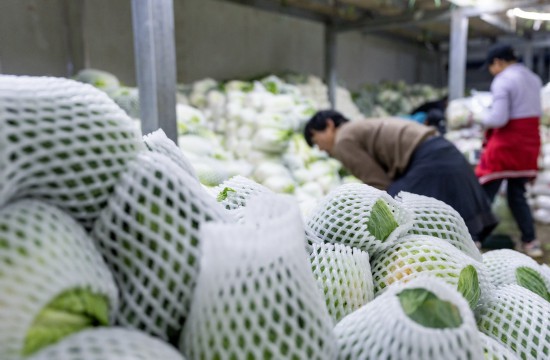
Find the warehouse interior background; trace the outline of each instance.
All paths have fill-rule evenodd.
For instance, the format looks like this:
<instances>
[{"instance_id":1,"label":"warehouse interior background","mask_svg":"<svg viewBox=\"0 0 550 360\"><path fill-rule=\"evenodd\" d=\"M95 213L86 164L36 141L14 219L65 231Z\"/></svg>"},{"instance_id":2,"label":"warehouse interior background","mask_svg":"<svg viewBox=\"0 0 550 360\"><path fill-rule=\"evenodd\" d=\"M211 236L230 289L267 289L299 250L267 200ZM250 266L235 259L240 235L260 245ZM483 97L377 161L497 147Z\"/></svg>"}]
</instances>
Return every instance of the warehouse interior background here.
<instances>
[{"instance_id":1,"label":"warehouse interior background","mask_svg":"<svg viewBox=\"0 0 550 360\"><path fill-rule=\"evenodd\" d=\"M330 90L330 67L327 63L327 21L334 15L346 31L337 32L335 37L334 64L337 83L353 94L367 84L389 83L428 84L444 92L449 90L453 31L451 17L458 3L478 3L492 9L487 15L481 11L469 16L467 31L464 95L473 90L488 91L492 78L486 68L482 68L487 48L495 42L509 42L515 46L521 59L547 83L550 79L550 52L549 27L536 22L514 24L507 15L506 9L516 6L529 5L543 10L549 1L523 0L499 1L456 0L450 1L419 0L415 1L379 0L173 0L177 84L192 84L207 77L220 81L257 78L265 75L289 72L316 76L325 80ZM2 0L0 4L0 73L22 75L71 77L83 69L100 69L116 75L123 85L136 87L138 82L136 39L132 0ZM166 122L147 122L148 115L142 118L142 124L151 124L149 130L170 125L174 127L168 134L175 140L176 135L173 108L160 106L157 118ZM480 145L480 139L465 133L464 146L469 158L475 147ZM330 7L340 11L333 14Z\"/></svg>"},{"instance_id":2,"label":"warehouse interior background","mask_svg":"<svg viewBox=\"0 0 550 360\"><path fill-rule=\"evenodd\" d=\"M412 360L550 359L550 0L0 0L0 360L287 360ZM495 52L487 51L497 43L508 43Z\"/></svg>"},{"instance_id":3,"label":"warehouse interior background","mask_svg":"<svg viewBox=\"0 0 550 360\"><path fill-rule=\"evenodd\" d=\"M323 43L324 29L322 24L311 21L219 0L175 0L174 5L178 82L188 83L207 77L219 79L246 78L266 73L288 70L320 76L324 74ZM39 75L66 76L81 68L98 68L114 73L127 85L136 85L132 25L131 0L5 0L0 3L0 71L4 73ZM446 71L448 50L443 47L437 49L427 44L388 34L365 34L359 31L351 31L338 35L338 82L352 90L365 83L403 80L409 83L423 83L444 87L447 81ZM467 74L467 88L487 89L491 77L475 67L480 65L487 42L497 39L480 40L468 53L470 65ZM548 72L548 53L542 48L535 58L544 57L544 72Z\"/></svg>"}]
</instances>

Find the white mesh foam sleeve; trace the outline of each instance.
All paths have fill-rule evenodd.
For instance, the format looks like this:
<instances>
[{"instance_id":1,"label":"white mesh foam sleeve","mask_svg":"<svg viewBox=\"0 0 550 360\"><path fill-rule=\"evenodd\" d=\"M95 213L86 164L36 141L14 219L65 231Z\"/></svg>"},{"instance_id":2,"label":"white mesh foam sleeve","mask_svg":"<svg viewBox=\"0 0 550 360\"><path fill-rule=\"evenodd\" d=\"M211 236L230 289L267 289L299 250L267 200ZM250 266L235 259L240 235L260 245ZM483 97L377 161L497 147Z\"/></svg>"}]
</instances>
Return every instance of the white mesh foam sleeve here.
<instances>
[{"instance_id":1,"label":"white mesh foam sleeve","mask_svg":"<svg viewBox=\"0 0 550 360\"><path fill-rule=\"evenodd\" d=\"M413 234L430 235L447 241L457 248L478 261L482 261L480 251L477 249L465 223L459 213L450 206L443 202L434 198L414 194L406 192L400 192L396 198L402 205L412 213L414 218L412 227L409 233Z\"/></svg>"},{"instance_id":2,"label":"white mesh foam sleeve","mask_svg":"<svg viewBox=\"0 0 550 360\"><path fill-rule=\"evenodd\" d=\"M121 304L116 321L126 327L137 328L166 340L176 340L183 327L183 322L188 312L193 289L199 269L201 240L200 229L207 220L226 221L227 213L202 187L198 181L182 169L165 155L151 152L144 152L131 164L118 183L106 208L100 215L93 229L93 235L102 253L113 273L120 290Z\"/></svg>"},{"instance_id":3,"label":"white mesh foam sleeve","mask_svg":"<svg viewBox=\"0 0 550 360\"><path fill-rule=\"evenodd\" d=\"M487 252L483 254L483 261L490 281L497 287L510 284L517 284L516 271L519 267L527 267L539 273L544 280L540 265L530 257L514 250L508 249L500 249Z\"/></svg>"},{"instance_id":4,"label":"white mesh foam sleeve","mask_svg":"<svg viewBox=\"0 0 550 360\"><path fill-rule=\"evenodd\" d=\"M227 198L220 202L227 210L234 210L246 206L247 202L253 197L262 194L274 194L271 190L266 187L247 178L240 176L235 176L225 181L221 184L213 189L213 193L216 196L226 188L236 190L227 192Z\"/></svg>"},{"instance_id":5,"label":"white mesh foam sleeve","mask_svg":"<svg viewBox=\"0 0 550 360\"><path fill-rule=\"evenodd\" d=\"M87 289L96 294L103 295L109 300L111 309L115 310L117 306L117 290L112 276L90 238L79 224L68 215L55 207L34 200L22 200L0 209L0 358L4 360L19 359L27 332L39 312L51 301L66 290Z\"/></svg>"},{"instance_id":6,"label":"white mesh foam sleeve","mask_svg":"<svg viewBox=\"0 0 550 360\"><path fill-rule=\"evenodd\" d=\"M478 326L480 330L500 343L523 359L528 360L544 360L550 358L550 307L545 300L528 290L515 284L511 284L498 289L493 292L489 301L482 307L478 317Z\"/></svg>"},{"instance_id":7,"label":"white mesh foam sleeve","mask_svg":"<svg viewBox=\"0 0 550 360\"><path fill-rule=\"evenodd\" d=\"M157 130L144 136L143 139L150 151L159 153L163 154L167 156L188 173L193 177L197 178L195 171L189 160L185 156L182 151L173 141L168 138L162 129Z\"/></svg>"},{"instance_id":8,"label":"white mesh foam sleeve","mask_svg":"<svg viewBox=\"0 0 550 360\"><path fill-rule=\"evenodd\" d=\"M68 337L62 341L41 351L28 360L184 360L184 357L175 349L171 346L159 340L148 335L134 330L119 328L99 328L91 330L85 330Z\"/></svg>"},{"instance_id":9,"label":"white mesh foam sleeve","mask_svg":"<svg viewBox=\"0 0 550 360\"><path fill-rule=\"evenodd\" d=\"M403 282L407 282L419 276L428 274L439 278L457 288L460 273L466 266L471 265L476 268L481 290L481 297L484 298L492 288L482 263L474 260L444 240L430 236L418 235L409 235L400 239L379 253L372 259L371 264L376 295L380 294L393 284Z\"/></svg>"},{"instance_id":10,"label":"white mesh foam sleeve","mask_svg":"<svg viewBox=\"0 0 550 360\"><path fill-rule=\"evenodd\" d=\"M234 176L216 187L210 188L209 192L223 207L229 211L231 216L235 219L235 222L241 223L245 222L244 215L245 210L244 209L249 201L256 196L274 194L274 192L262 185L254 181L242 176ZM227 191L225 199L219 201L217 196L227 188L231 189L235 191Z\"/></svg>"},{"instance_id":11,"label":"white mesh foam sleeve","mask_svg":"<svg viewBox=\"0 0 550 360\"><path fill-rule=\"evenodd\" d=\"M499 342L483 333L484 332L479 332L478 334L483 347L486 360L519 360L518 356L509 350Z\"/></svg>"},{"instance_id":12,"label":"white mesh foam sleeve","mask_svg":"<svg viewBox=\"0 0 550 360\"><path fill-rule=\"evenodd\" d=\"M1 75L0 80L0 205L21 198L41 199L61 208L89 228L107 200L121 172L125 170L129 161L135 158L137 152L145 148L140 135L133 122L105 93L89 85L66 79L39 77L22 77Z\"/></svg>"},{"instance_id":13,"label":"white mesh foam sleeve","mask_svg":"<svg viewBox=\"0 0 550 360\"><path fill-rule=\"evenodd\" d=\"M312 245L315 244L322 244L325 242L320 238L310 229L309 229L307 225L305 225L305 231L306 249L307 253L311 253L313 249Z\"/></svg>"},{"instance_id":14,"label":"white mesh foam sleeve","mask_svg":"<svg viewBox=\"0 0 550 360\"><path fill-rule=\"evenodd\" d=\"M374 298L373 284L369 261L369 255L364 251L339 244L319 244L313 243L312 250L309 256L312 268L313 274L317 281L318 286L324 295L326 304L329 312L335 322L369 302Z\"/></svg>"},{"instance_id":15,"label":"white mesh foam sleeve","mask_svg":"<svg viewBox=\"0 0 550 360\"><path fill-rule=\"evenodd\" d=\"M402 284L390 288L387 292L361 308L347 316L338 323L334 329L340 350L339 359L357 360L361 359L408 360L432 360L450 359L463 360L467 359L478 360L483 358L483 352L479 338L474 316L467 303L458 292L447 284L433 277L420 277L407 284ZM410 319L405 313L397 296L403 289L423 288L432 292L440 299L451 302L458 308L462 321L460 327L445 329L436 329L425 327Z\"/></svg>"},{"instance_id":16,"label":"white mesh foam sleeve","mask_svg":"<svg viewBox=\"0 0 550 360\"><path fill-rule=\"evenodd\" d=\"M409 230L412 224L412 215L401 207L392 197L385 192L364 184L351 183L337 187L321 200L315 209L311 211L306 222L308 228L317 236L327 243L338 243L359 248L367 252L372 256L376 252L394 241ZM373 205L378 199L383 199L389 206L399 226L395 229L385 241L381 241L368 232L367 225Z\"/></svg>"},{"instance_id":17,"label":"white mesh foam sleeve","mask_svg":"<svg viewBox=\"0 0 550 360\"><path fill-rule=\"evenodd\" d=\"M298 206L293 198L282 195L267 195L255 198L245 207L247 220L242 224L221 224L209 223L202 228L204 250L201 265L201 271L193 300L192 309L183 334L181 347L189 359L336 359L336 345L332 333L332 321L313 277L303 244L303 227Z\"/></svg>"}]
</instances>

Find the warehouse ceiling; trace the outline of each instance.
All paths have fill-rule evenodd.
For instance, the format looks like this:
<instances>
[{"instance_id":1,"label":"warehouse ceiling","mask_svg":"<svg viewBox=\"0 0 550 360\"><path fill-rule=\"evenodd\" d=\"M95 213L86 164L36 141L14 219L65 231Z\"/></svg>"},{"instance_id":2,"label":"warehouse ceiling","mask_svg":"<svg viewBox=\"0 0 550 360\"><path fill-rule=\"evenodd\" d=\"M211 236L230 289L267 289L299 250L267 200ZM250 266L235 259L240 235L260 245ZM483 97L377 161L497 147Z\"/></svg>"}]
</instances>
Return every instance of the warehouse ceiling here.
<instances>
[{"instance_id":1,"label":"warehouse ceiling","mask_svg":"<svg viewBox=\"0 0 550 360\"><path fill-rule=\"evenodd\" d=\"M360 31L364 33L382 33L406 39L437 44L449 40L451 10L464 6L470 18L469 29L469 38L495 38L499 36L513 34L530 38L534 34L550 31L550 23L509 17L506 12L511 8L520 7L525 10L542 11L550 12L550 0L391 0L223 0L308 19L331 24L339 31Z\"/></svg>"}]
</instances>

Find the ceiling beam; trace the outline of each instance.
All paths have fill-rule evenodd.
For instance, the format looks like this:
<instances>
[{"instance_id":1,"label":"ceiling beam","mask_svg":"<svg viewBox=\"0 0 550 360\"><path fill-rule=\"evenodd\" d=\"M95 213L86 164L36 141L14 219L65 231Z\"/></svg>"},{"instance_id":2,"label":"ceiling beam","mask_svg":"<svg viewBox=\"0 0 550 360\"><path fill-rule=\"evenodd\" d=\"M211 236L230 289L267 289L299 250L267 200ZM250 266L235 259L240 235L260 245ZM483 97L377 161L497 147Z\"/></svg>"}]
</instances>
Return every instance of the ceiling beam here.
<instances>
[{"instance_id":1,"label":"ceiling beam","mask_svg":"<svg viewBox=\"0 0 550 360\"><path fill-rule=\"evenodd\" d=\"M344 24L337 26L337 31L341 32L352 31L361 31L364 33L368 33L389 30L397 28L401 28L419 25L424 23L449 20L451 16L451 11L447 10L435 10L426 12L422 11L418 11L401 16L380 18L373 20L368 20L352 23Z\"/></svg>"},{"instance_id":2,"label":"ceiling beam","mask_svg":"<svg viewBox=\"0 0 550 360\"><path fill-rule=\"evenodd\" d=\"M335 25L335 32L360 31L364 33L379 33L394 29L416 27L423 24L437 22L450 21L452 10L456 7L451 0L447 0L444 7L434 10L420 10L397 16L389 16L373 19L365 19L354 22L336 18L328 14L291 5L282 1L266 0L217 0L252 7L262 10L325 24L331 23ZM516 33L514 28L504 20L492 14L505 11L514 7L535 7L543 5L548 0L517 0L505 3L495 3L462 8L462 13L468 17L481 17L486 22L504 32L510 34ZM451 8L447 8L450 2Z\"/></svg>"},{"instance_id":3,"label":"ceiling beam","mask_svg":"<svg viewBox=\"0 0 550 360\"><path fill-rule=\"evenodd\" d=\"M329 16L321 14L317 12L296 7L285 5L279 1L265 0L217 0L256 8L262 10L298 18L317 22L326 23L330 20Z\"/></svg>"},{"instance_id":4,"label":"ceiling beam","mask_svg":"<svg viewBox=\"0 0 550 360\"><path fill-rule=\"evenodd\" d=\"M338 26L337 30L341 32L350 31L376 32L403 27L409 27L431 22L446 21L450 20L452 11L451 9L439 9L441 10L423 11L420 10L415 12L400 16L380 18L375 20L366 20L354 23L348 23ZM507 4L498 3L490 5L480 5L476 7L466 7L462 9L465 16L470 17L479 17L482 15L489 15L487 22L491 21L490 24L506 32L515 32L509 24L507 27L503 21L498 22L490 15L495 13L502 12L514 7L525 7L542 5L542 0L522 0L505 3Z\"/></svg>"},{"instance_id":5,"label":"ceiling beam","mask_svg":"<svg viewBox=\"0 0 550 360\"><path fill-rule=\"evenodd\" d=\"M484 5L479 5L471 7L464 7L463 10L464 15L468 17L479 17L484 14L492 14L506 11L506 10L517 7L528 7L532 6L543 5L543 0L517 0L515 1L509 1L496 3L492 3ZM480 0L480 4L482 1Z\"/></svg>"},{"instance_id":6,"label":"ceiling beam","mask_svg":"<svg viewBox=\"0 0 550 360\"><path fill-rule=\"evenodd\" d=\"M482 14L479 18L488 24L489 24L504 32L512 34L516 33L516 32L513 26L508 22L504 20L500 17L496 15L492 14Z\"/></svg>"}]
</instances>

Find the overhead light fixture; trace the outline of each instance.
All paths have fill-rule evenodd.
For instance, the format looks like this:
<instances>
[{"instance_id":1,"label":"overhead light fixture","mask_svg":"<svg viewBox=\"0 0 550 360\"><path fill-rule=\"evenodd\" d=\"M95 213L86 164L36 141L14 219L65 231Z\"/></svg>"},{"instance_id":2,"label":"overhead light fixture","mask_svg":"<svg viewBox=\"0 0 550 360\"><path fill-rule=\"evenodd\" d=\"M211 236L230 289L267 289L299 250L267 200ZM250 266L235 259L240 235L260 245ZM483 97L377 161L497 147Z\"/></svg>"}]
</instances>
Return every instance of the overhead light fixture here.
<instances>
[{"instance_id":1,"label":"overhead light fixture","mask_svg":"<svg viewBox=\"0 0 550 360\"><path fill-rule=\"evenodd\" d=\"M507 16L510 17L515 17L532 20L537 21L550 21L550 13L533 12L525 11L519 8L515 8L507 11Z\"/></svg>"}]
</instances>

